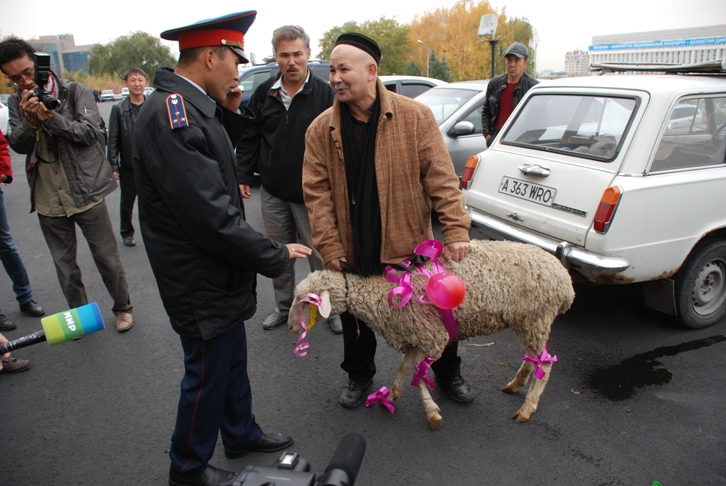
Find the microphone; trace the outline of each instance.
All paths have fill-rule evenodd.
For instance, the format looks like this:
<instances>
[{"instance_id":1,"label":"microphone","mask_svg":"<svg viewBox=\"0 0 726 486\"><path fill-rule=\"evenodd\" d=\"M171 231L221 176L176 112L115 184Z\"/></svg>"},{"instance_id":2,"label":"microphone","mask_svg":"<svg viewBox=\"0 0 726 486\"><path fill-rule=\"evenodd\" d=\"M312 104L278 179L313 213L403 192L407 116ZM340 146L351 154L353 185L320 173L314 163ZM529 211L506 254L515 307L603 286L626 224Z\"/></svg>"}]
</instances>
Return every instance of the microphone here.
<instances>
[{"instance_id":1,"label":"microphone","mask_svg":"<svg viewBox=\"0 0 726 486\"><path fill-rule=\"evenodd\" d=\"M85 335L106 328L97 303L92 303L45 317L41 321L43 329L34 333L0 345L0 355L20 348L47 341L50 346L54 346L72 340L81 338Z\"/></svg>"},{"instance_id":2,"label":"microphone","mask_svg":"<svg viewBox=\"0 0 726 486\"><path fill-rule=\"evenodd\" d=\"M324 473L317 482L315 486L352 486L354 483L362 462L365 451L366 445L365 439L358 433L348 433L341 441L330 461Z\"/></svg>"}]
</instances>

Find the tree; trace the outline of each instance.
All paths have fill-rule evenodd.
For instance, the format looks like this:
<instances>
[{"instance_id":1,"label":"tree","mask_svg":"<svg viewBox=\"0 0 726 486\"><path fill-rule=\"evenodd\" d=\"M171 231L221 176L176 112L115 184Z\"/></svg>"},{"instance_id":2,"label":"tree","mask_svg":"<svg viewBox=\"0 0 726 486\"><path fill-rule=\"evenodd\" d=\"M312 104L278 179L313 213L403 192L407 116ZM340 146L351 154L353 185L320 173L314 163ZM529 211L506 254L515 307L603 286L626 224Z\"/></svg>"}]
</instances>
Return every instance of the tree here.
<instances>
[{"instance_id":1,"label":"tree","mask_svg":"<svg viewBox=\"0 0 726 486\"><path fill-rule=\"evenodd\" d=\"M498 18L498 26L495 37L499 42L495 51L495 73L500 74L505 72L504 56L499 53L500 45L505 49L516 40L528 46L532 39L532 30L528 23L521 19L508 19L505 7L500 12L493 8L488 0L479 0L477 4L472 2L467 4L459 2L448 8L443 7L415 17L410 24L408 45L412 52L414 61L421 65L425 63L428 51L417 43L419 39L436 53L446 57L452 80L488 79L491 75L491 49L487 39L480 39L477 33L482 15L494 13Z\"/></svg>"},{"instance_id":2,"label":"tree","mask_svg":"<svg viewBox=\"0 0 726 486\"><path fill-rule=\"evenodd\" d=\"M417 64L412 60L407 68L406 73L406 75L417 76L421 76L422 74L421 70Z\"/></svg>"},{"instance_id":3,"label":"tree","mask_svg":"<svg viewBox=\"0 0 726 486\"><path fill-rule=\"evenodd\" d=\"M366 35L377 42L381 50L382 55L379 64L379 75L402 74L406 72L410 57L410 49L407 45L409 36L408 26L399 23L394 19L383 17L376 20L368 20L360 24L354 21L348 21L341 26L337 26L325 32L319 42L321 50L318 56L322 59L329 59L332 50L339 35L346 32L356 32Z\"/></svg>"},{"instance_id":4,"label":"tree","mask_svg":"<svg viewBox=\"0 0 726 486\"><path fill-rule=\"evenodd\" d=\"M159 38L143 32L136 32L126 36L122 36L106 45L97 44L92 47L89 53L90 75L101 75L105 74L121 78L128 69L138 67L145 71L151 82L157 68L161 66L175 67L176 61L170 51L169 47L162 45Z\"/></svg>"},{"instance_id":5,"label":"tree","mask_svg":"<svg viewBox=\"0 0 726 486\"><path fill-rule=\"evenodd\" d=\"M440 62L432 52L432 58L430 62L430 77L442 80L443 81L450 82L452 79L445 57Z\"/></svg>"}]
</instances>

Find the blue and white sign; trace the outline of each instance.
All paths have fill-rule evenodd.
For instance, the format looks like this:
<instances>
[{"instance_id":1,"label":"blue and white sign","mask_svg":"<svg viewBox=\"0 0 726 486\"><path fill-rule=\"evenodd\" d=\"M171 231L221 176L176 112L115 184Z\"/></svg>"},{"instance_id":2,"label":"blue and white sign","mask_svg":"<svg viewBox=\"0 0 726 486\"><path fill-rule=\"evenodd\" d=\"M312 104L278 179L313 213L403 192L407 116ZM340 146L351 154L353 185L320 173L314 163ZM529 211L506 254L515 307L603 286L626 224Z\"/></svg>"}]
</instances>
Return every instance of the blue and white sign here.
<instances>
[{"instance_id":1,"label":"blue and white sign","mask_svg":"<svg viewBox=\"0 0 726 486\"><path fill-rule=\"evenodd\" d=\"M720 37L716 37L689 39L667 40L610 44L601 44L589 46L589 51L604 51L627 50L645 49L666 48L693 47L721 45L726 45L726 35Z\"/></svg>"}]
</instances>

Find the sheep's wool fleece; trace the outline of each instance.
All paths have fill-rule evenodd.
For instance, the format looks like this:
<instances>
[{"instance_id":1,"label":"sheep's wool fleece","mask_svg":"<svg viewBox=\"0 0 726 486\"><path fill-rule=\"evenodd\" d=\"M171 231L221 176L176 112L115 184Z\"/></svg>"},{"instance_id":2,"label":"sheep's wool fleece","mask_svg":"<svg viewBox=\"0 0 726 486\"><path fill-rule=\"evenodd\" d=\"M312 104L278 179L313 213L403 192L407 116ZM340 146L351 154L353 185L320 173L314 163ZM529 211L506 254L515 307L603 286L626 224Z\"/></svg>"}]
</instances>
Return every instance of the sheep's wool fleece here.
<instances>
[{"instance_id":1,"label":"sheep's wool fleece","mask_svg":"<svg viewBox=\"0 0 726 486\"><path fill-rule=\"evenodd\" d=\"M546 344L552 323L557 315L568 311L574 299L574 292L569 274L557 259L538 247L513 242L472 240L470 253L463 261L443 263L446 271L460 277L466 285L466 296L462 304L453 310L458 330L457 340L495 333L508 327L514 330L522 346L535 352L540 352ZM379 276L364 278L347 274L347 284L342 273L326 270L311 274L297 286L296 296L301 297L310 292L319 294L324 290L330 291L332 313L337 314L348 310L382 336L390 346L402 352L416 346L426 355L440 357L449 339L440 310L434 306L421 303L417 297L424 293L425 277L420 275L414 276L414 295L405 306L398 308L388 303L388 294L396 285Z\"/></svg>"}]
</instances>

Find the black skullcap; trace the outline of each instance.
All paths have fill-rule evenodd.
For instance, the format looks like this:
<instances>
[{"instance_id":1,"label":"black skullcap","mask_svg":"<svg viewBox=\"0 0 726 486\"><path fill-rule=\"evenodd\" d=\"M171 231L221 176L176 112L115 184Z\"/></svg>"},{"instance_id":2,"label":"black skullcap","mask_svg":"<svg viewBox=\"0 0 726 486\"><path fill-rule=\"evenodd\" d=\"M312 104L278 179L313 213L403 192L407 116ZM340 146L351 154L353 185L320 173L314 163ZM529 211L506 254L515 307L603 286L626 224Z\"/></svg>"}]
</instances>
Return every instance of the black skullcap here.
<instances>
[{"instance_id":1,"label":"black skullcap","mask_svg":"<svg viewBox=\"0 0 726 486\"><path fill-rule=\"evenodd\" d=\"M380 62L381 56L381 50L377 43L372 39L360 33L349 32L342 34L338 37L335 46L343 44L351 45L364 51L373 57L377 64Z\"/></svg>"}]
</instances>

